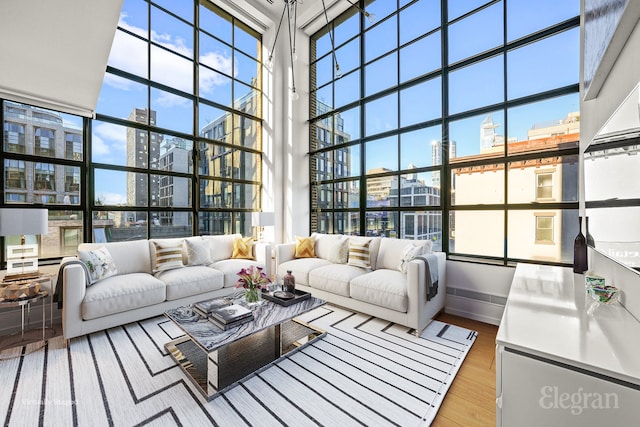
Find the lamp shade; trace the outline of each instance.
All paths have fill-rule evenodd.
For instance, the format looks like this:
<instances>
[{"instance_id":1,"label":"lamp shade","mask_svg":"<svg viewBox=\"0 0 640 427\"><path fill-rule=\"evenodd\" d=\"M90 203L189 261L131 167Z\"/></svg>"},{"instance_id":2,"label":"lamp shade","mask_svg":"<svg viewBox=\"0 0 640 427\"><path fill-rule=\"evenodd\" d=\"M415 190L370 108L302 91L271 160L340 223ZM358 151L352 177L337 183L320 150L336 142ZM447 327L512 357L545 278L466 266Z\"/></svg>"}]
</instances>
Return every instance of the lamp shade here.
<instances>
[{"instance_id":1,"label":"lamp shade","mask_svg":"<svg viewBox=\"0 0 640 427\"><path fill-rule=\"evenodd\" d=\"M273 226L275 224L274 219L274 212L253 212L252 215L252 226L257 227Z\"/></svg>"},{"instance_id":2,"label":"lamp shade","mask_svg":"<svg viewBox=\"0 0 640 427\"><path fill-rule=\"evenodd\" d=\"M0 236L36 235L48 234L48 209L42 209L5 208L0 208Z\"/></svg>"}]
</instances>

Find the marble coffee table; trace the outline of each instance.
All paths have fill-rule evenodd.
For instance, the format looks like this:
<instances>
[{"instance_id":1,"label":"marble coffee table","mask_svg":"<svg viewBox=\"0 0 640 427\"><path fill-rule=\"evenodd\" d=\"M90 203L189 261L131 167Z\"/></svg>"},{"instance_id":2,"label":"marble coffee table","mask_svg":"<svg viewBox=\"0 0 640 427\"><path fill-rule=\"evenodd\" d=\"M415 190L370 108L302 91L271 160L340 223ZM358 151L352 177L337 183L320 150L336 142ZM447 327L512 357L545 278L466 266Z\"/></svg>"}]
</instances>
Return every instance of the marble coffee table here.
<instances>
[{"instance_id":1,"label":"marble coffee table","mask_svg":"<svg viewBox=\"0 0 640 427\"><path fill-rule=\"evenodd\" d=\"M255 320L224 331L196 313L191 306L184 306L169 310L164 314L185 332L184 336L165 344L165 348L208 400L245 377L257 371L286 354L303 346L315 339L322 338L326 333L322 330L296 319L300 315L326 303L324 300L312 297L287 307L265 300L251 306Z\"/></svg>"}]
</instances>

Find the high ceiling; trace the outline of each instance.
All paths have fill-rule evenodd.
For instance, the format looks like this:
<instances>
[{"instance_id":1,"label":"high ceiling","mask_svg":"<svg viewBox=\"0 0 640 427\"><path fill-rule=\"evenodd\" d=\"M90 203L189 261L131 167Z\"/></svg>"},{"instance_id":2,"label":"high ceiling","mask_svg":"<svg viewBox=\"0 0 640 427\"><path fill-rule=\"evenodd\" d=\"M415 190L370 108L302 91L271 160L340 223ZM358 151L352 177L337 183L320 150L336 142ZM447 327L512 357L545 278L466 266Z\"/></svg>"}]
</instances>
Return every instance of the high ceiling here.
<instances>
[{"instance_id":1,"label":"high ceiling","mask_svg":"<svg viewBox=\"0 0 640 427\"><path fill-rule=\"evenodd\" d=\"M266 28L276 25L279 21L285 7L287 0L222 0L226 5L247 15L254 19L256 23ZM325 23L323 8L323 0L298 0L297 9L298 7L297 26L309 33L317 31L321 25ZM324 4L327 9L327 13L330 20L350 6L347 0L324 0ZM316 18L322 18L320 21Z\"/></svg>"}]
</instances>

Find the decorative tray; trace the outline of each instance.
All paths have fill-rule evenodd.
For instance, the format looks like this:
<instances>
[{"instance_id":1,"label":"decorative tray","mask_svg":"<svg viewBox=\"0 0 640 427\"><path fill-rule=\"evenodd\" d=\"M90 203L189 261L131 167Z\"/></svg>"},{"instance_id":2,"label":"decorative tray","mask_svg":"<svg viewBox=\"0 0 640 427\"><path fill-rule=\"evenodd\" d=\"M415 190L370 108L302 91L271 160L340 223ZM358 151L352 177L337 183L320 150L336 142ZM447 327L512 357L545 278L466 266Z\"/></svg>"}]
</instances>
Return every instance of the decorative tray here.
<instances>
[{"instance_id":1,"label":"decorative tray","mask_svg":"<svg viewBox=\"0 0 640 427\"><path fill-rule=\"evenodd\" d=\"M294 292L292 293L280 291L274 292L265 292L262 294L262 298L283 306L289 306L296 303L311 297L311 293L299 290L294 290Z\"/></svg>"}]
</instances>

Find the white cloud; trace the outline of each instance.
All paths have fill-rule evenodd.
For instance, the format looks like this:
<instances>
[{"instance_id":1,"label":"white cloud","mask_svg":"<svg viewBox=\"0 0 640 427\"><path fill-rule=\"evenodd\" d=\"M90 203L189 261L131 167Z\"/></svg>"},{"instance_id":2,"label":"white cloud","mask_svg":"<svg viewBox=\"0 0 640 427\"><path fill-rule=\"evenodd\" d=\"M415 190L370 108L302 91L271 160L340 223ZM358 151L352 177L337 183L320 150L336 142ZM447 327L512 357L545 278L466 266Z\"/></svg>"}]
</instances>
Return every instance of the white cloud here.
<instances>
[{"instance_id":1,"label":"white cloud","mask_svg":"<svg viewBox=\"0 0 640 427\"><path fill-rule=\"evenodd\" d=\"M104 150L104 155L116 154L126 155L127 137L123 127L114 124L106 123L100 123L96 125L94 121L93 139L92 148L95 154L96 144L97 142L99 149Z\"/></svg>"},{"instance_id":2,"label":"white cloud","mask_svg":"<svg viewBox=\"0 0 640 427\"><path fill-rule=\"evenodd\" d=\"M110 86L119 90L130 91L134 85L134 82L128 79L123 78L112 74L105 74L104 83Z\"/></svg>"},{"instance_id":3,"label":"white cloud","mask_svg":"<svg viewBox=\"0 0 640 427\"><path fill-rule=\"evenodd\" d=\"M127 201L125 196L121 194L113 193L101 193L96 195L96 200L100 200L104 205L126 205Z\"/></svg>"},{"instance_id":4,"label":"white cloud","mask_svg":"<svg viewBox=\"0 0 640 427\"><path fill-rule=\"evenodd\" d=\"M182 97L173 94L168 92L162 92L154 101L154 103L163 107L167 107L169 108L177 106L189 107L193 104L190 101Z\"/></svg>"},{"instance_id":5,"label":"white cloud","mask_svg":"<svg viewBox=\"0 0 640 427\"><path fill-rule=\"evenodd\" d=\"M151 54L152 58L151 68L153 74L152 79L190 93L192 92L193 70L191 62L187 61L164 49L152 48ZM147 64L148 60L147 45L145 41L131 36L121 31L116 31L108 62L110 66L147 78ZM151 40L167 48L191 58L194 54L192 49L187 46L184 39L180 37L175 37L168 33L161 33L151 30ZM221 52L208 52L200 55L200 61L217 70L229 75L233 72L233 64L230 54L226 55ZM229 84L229 80L221 75L201 69L199 88L205 94L211 94L217 86ZM148 35L146 30L127 23L127 14L122 12L118 25L123 28L146 39ZM130 89L121 78L108 78L104 82L117 89L126 90Z\"/></svg>"},{"instance_id":6,"label":"white cloud","mask_svg":"<svg viewBox=\"0 0 640 427\"><path fill-rule=\"evenodd\" d=\"M105 144L104 140L97 135L94 134L92 138L92 155L102 157L107 156L111 153L109 147Z\"/></svg>"}]
</instances>

